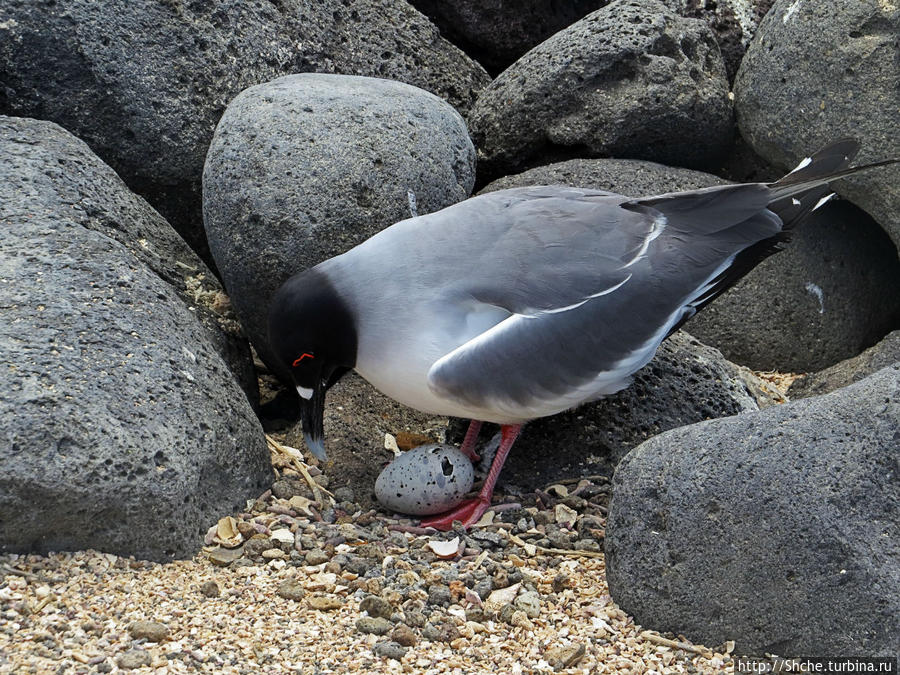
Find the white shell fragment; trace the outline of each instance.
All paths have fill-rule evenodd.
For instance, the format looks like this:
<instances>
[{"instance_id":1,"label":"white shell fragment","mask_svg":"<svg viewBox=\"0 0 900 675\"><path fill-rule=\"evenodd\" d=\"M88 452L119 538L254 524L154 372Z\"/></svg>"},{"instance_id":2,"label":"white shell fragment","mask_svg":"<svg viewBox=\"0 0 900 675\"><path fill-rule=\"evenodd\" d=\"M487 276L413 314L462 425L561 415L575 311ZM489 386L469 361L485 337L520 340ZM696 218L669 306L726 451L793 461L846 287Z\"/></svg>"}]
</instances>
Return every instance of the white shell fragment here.
<instances>
[{"instance_id":1,"label":"white shell fragment","mask_svg":"<svg viewBox=\"0 0 900 675\"><path fill-rule=\"evenodd\" d=\"M460 541L459 537L454 537L453 539L448 541L434 540L430 540L425 544L440 558L452 558L459 552L460 546Z\"/></svg>"},{"instance_id":2,"label":"white shell fragment","mask_svg":"<svg viewBox=\"0 0 900 675\"><path fill-rule=\"evenodd\" d=\"M294 544L295 540L295 535L289 529L283 528L272 530L270 538L281 543Z\"/></svg>"},{"instance_id":3,"label":"white shell fragment","mask_svg":"<svg viewBox=\"0 0 900 675\"><path fill-rule=\"evenodd\" d=\"M390 510L411 515L428 515L444 512L458 505L474 483L474 471L469 458L454 446L431 444L417 447L401 454L382 471L375 483L375 495L380 504Z\"/></svg>"}]
</instances>

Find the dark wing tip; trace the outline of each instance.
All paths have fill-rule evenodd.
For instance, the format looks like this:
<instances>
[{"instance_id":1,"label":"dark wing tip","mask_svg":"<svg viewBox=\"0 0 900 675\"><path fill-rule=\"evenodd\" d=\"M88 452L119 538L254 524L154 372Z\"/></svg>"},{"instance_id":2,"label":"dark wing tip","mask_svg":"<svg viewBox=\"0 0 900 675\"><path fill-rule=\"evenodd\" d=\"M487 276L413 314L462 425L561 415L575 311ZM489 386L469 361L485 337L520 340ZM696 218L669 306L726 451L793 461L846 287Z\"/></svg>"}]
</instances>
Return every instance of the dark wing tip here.
<instances>
[{"instance_id":1,"label":"dark wing tip","mask_svg":"<svg viewBox=\"0 0 900 675\"><path fill-rule=\"evenodd\" d=\"M790 185L820 178L837 172L848 167L861 148L860 142L856 138L848 137L831 142L809 156L808 160L771 185L774 187Z\"/></svg>"}]
</instances>

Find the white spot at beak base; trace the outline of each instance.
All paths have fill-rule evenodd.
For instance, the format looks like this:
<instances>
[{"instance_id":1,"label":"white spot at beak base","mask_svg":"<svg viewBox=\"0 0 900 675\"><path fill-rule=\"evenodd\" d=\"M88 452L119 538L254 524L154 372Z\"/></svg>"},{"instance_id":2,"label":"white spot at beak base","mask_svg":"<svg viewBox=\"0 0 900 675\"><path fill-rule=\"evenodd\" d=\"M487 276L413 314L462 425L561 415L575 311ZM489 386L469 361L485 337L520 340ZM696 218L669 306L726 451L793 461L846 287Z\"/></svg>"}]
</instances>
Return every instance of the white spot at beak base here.
<instances>
[{"instance_id":1,"label":"white spot at beak base","mask_svg":"<svg viewBox=\"0 0 900 675\"><path fill-rule=\"evenodd\" d=\"M314 394L313 389L297 386L296 389L300 397L306 400L310 400Z\"/></svg>"}]
</instances>

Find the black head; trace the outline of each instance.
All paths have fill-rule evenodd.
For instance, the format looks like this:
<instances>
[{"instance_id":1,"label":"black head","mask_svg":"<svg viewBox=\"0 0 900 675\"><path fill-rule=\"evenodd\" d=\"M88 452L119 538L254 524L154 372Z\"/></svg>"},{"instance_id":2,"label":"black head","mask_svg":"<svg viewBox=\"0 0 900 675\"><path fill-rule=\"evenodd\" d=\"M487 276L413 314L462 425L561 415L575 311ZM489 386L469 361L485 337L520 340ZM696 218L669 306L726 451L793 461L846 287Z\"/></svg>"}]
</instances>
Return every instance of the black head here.
<instances>
[{"instance_id":1,"label":"black head","mask_svg":"<svg viewBox=\"0 0 900 675\"><path fill-rule=\"evenodd\" d=\"M313 268L295 275L283 284L273 297L269 310L269 343L280 371L289 374L301 398L301 419L307 443L314 454L324 460L323 423L325 392L344 374L356 365L357 335L352 312L323 273Z\"/></svg>"}]
</instances>

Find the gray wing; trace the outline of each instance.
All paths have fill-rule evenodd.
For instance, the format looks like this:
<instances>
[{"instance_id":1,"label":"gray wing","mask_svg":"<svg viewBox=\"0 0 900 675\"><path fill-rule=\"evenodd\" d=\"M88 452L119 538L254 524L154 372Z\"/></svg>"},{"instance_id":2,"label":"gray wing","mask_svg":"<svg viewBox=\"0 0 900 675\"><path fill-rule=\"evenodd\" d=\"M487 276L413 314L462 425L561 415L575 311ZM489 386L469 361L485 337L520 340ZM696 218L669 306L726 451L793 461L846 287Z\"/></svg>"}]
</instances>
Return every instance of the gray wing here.
<instances>
[{"instance_id":1,"label":"gray wing","mask_svg":"<svg viewBox=\"0 0 900 675\"><path fill-rule=\"evenodd\" d=\"M459 283L454 292L468 292L481 301L503 307L512 313L507 319L438 360L429 372L429 384L440 394L471 405L546 414L546 401L565 402L567 407L627 387L630 375L649 361L664 338L728 277L727 270L741 251L778 235L782 222L766 208L771 194L764 185L751 184L719 187L636 200L582 191L581 196L564 195L522 204L514 212L521 215L483 256L485 270ZM559 199L578 202L578 208L559 204Z\"/></svg>"},{"instance_id":2,"label":"gray wing","mask_svg":"<svg viewBox=\"0 0 900 675\"><path fill-rule=\"evenodd\" d=\"M458 257L469 261L467 274L444 289L447 296L457 296L500 307L514 313L535 314L565 308L622 284L631 275L626 265L638 255L654 228L653 218L617 207L628 198L606 192L556 186L519 188L495 192L468 200L457 206L466 208L467 214L453 213L456 249L461 241L467 242L469 251L458 251ZM461 236L460 227L469 230Z\"/></svg>"}]
</instances>

